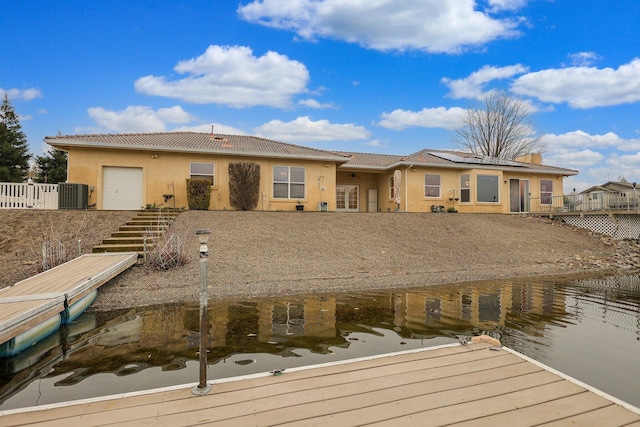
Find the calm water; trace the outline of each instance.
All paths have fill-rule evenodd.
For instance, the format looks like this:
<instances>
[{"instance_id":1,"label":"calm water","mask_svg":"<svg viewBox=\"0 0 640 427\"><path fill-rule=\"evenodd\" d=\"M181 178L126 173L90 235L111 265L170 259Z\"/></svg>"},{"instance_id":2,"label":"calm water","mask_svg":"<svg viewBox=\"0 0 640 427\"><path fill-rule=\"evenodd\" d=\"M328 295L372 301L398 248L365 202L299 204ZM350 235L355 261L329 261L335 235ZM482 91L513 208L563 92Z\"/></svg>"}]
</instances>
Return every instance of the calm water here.
<instances>
[{"instance_id":1,"label":"calm water","mask_svg":"<svg viewBox=\"0 0 640 427\"><path fill-rule=\"evenodd\" d=\"M209 302L211 328L208 379L223 378L455 342L464 337L485 333L500 339L503 344L640 408L640 275L566 282L497 281L380 292L324 294L240 301ZM16 357L0 359L0 410L16 408L166 386L198 382L198 306L181 304L103 313L87 312L76 322Z\"/></svg>"}]
</instances>

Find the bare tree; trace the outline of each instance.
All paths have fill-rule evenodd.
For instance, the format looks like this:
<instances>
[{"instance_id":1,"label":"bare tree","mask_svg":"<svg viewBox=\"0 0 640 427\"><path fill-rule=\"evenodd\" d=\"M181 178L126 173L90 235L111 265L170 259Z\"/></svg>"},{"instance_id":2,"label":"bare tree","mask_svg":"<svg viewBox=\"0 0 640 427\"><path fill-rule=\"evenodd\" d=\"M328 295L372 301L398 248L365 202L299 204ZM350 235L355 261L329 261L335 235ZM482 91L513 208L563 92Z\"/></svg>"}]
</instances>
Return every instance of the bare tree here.
<instances>
[{"instance_id":1,"label":"bare tree","mask_svg":"<svg viewBox=\"0 0 640 427\"><path fill-rule=\"evenodd\" d=\"M489 92L476 107L468 109L464 118L463 125L455 131L454 142L461 150L484 156L512 160L525 154L542 151L544 147L539 136L535 135L535 129L531 120L531 107L521 99L512 97L504 92Z\"/></svg>"}]
</instances>

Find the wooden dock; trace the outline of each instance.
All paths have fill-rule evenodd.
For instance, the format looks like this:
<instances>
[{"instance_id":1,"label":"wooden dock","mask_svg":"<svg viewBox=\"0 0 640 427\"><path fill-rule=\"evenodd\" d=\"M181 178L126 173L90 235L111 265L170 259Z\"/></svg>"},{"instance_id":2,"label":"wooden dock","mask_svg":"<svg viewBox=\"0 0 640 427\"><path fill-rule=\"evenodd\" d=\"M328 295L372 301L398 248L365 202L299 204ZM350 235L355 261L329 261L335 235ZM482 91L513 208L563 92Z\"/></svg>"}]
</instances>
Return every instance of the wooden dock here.
<instances>
[{"instance_id":1,"label":"wooden dock","mask_svg":"<svg viewBox=\"0 0 640 427\"><path fill-rule=\"evenodd\" d=\"M19 282L12 286L0 289L0 345L61 312L137 262L138 253L111 253L109 254L90 254L84 255L39 274Z\"/></svg>"},{"instance_id":2,"label":"wooden dock","mask_svg":"<svg viewBox=\"0 0 640 427\"><path fill-rule=\"evenodd\" d=\"M466 345L456 344L307 367L288 369L278 376L268 373L208 382L214 386L211 393L197 397L190 391L197 383L181 386L59 404L0 412L0 425L60 426L161 425L269 426L274 425L313 426L354 426L367 425L422 426L464 425L475 426L529 426L543 424L592 426L640 426L640 409L619 401L506 348L495 348L484 342Z\"/></svg>"}]
</instances>

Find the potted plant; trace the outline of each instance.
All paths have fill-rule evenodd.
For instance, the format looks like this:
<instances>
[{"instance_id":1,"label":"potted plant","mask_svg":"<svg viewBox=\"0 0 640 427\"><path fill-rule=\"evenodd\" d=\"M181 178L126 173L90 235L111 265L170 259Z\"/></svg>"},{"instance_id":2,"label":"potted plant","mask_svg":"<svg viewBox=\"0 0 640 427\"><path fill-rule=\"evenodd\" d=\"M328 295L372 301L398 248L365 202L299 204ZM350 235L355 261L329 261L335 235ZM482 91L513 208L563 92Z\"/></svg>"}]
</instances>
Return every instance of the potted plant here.
<instances>
[{"instance_id":1,"label":"potted plant","mask_svg":"<svg viewBox=\"0 0 640 427\"><path fill-rule=\"evenodd\" d=\"M453 207L449 207L447 210L448 213L458 213L458 211Z\"/></svg>"},{"instance_id":2,"label":"potted plant","mask_svg":"<svg viewBox=\"0 0 640 427\"><path fill-rule=\"evenodd\" d=\"M296 211L301 212L304 210L304 206L299 199L296 206Z\"/></svg>"}]
</instances>

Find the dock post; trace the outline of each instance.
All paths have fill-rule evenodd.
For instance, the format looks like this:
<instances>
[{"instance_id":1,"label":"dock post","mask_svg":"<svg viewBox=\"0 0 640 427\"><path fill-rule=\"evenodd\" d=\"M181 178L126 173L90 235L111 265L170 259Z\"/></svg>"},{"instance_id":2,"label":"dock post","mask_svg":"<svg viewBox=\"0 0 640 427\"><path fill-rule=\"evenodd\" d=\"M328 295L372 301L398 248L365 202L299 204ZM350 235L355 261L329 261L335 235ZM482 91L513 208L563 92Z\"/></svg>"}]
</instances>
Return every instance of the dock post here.
<instances>
[{"instance_id":1,"label":"dock post","mask_svg":"<svg viewBox=\"0 0 640 427\"><path fill-rule=\"evenodd\" d=\"M207 338L208 334L207 317L208 293L207 286L207 270L208 250L207 243L211 230L197 230L196 234L198 237L200 245L199 251L200 257L200 338L199 359L199 384L191 390L194 395L203 395L207 393L213 388L207 384Z\"/></svg>"}]
</instances>

